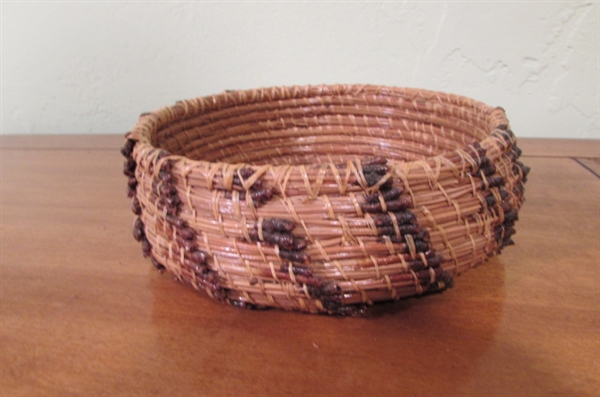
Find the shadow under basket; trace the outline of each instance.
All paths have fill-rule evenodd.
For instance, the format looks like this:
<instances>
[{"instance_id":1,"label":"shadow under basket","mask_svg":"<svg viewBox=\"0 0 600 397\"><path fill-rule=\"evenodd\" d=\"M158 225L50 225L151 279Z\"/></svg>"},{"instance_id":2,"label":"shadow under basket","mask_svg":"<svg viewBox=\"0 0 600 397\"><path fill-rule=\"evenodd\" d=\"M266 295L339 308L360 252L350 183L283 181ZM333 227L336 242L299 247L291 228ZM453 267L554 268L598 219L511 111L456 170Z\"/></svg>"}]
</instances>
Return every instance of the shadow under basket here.
<instances>
[{"instance_id":1,"label":"shadow under basket","mask_svg":"<svg viewBox=\"0 0 600 397\"><path fill-rule=\"evenodd\" d=\"M239 307L260 308L270 307L314 313L360 315L373 303L441 291L453 285L453 278L499 253L511 240L522 202L528 168L518 161L520 153L504 111L462 96L416 89L363 85L320 85L235 91L183 101L140 116L138 123L126 136L124 173L128 178L128 193L136 217L132 232L153 264L216 299Z\"/></svg>"}]
</instances>

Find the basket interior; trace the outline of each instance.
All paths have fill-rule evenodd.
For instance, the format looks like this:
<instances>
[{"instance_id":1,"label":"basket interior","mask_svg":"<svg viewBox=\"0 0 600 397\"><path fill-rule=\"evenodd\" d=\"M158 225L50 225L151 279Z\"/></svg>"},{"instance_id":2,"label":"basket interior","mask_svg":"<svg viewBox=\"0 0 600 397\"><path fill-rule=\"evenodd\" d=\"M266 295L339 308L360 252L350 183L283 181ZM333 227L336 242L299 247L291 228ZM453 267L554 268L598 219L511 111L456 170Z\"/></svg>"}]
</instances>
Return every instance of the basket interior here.
<instances>
[{"instance_id":1,"label":"basket interior","mask_svg":"<svg viewBox=\"0 0 600 397\"><path fill-rule=\"evenodd\" d=\"M412 161L447 153L481 140L489 135L491 128L488 108L462 103L455 97L439 97L418 99L396 94L392 95L374 94L319 95L273 100L266 97L250 100L240 92L212 97L215 106L197 106L195 111L173 120L158 129L153 136L153 145L166 150L173 154L185 156L191 159L215 162L282 165L319 164L327 162L338 163L367 156L382 156L395 161Z\"/></svg>"}]
</instances>

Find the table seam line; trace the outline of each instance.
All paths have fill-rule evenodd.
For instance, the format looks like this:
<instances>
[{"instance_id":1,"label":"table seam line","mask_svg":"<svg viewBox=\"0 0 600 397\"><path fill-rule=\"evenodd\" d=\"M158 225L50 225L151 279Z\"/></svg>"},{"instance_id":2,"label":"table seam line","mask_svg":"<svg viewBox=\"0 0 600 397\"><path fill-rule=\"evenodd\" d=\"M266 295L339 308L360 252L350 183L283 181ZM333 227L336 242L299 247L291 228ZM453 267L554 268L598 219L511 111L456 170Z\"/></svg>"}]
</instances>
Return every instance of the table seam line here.
<instances>
[{"instance_id":1,"label":"table seam line","mask_svg":"<svg viewBox=\"0 0 600 397\"><path fill-rule=\"evenodd\" d=\"M573 160L582 167L591 173L597 178L600 179L600 175L598 173L581 161L580 160L579 158L575 157L571 157L571 160ZM587 157L581 157L584 158L589 158Z\"/></svg>"}]
</instances>

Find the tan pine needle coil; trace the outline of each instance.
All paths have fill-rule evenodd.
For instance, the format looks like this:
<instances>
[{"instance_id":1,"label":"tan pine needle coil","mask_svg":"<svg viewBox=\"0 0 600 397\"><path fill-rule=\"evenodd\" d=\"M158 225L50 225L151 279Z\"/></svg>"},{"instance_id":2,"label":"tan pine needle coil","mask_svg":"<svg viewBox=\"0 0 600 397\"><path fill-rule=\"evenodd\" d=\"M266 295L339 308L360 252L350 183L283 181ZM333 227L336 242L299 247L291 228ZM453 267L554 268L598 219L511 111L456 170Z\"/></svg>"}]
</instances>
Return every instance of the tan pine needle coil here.
<instances>
[{"instance_id":1,"label":"tan pine needle coil","mask_svg":"<svg viewBox=\"0 0 600 397\"><path fill-rule=\"evenodd\" d=\"M128 176L128 192L136 217L132 233L157 268L164 269L216 299L241 307L271 307L314 313L358 315L373 303L440 291L452 285L453 277L479 264L511 243L529 169L518 161L520 153L503 110L461 96L424 90L365 85L321 85L234 91L184 101L140 116L138 123L126 136L124 173Z\"/></svg>"}]
</instances>

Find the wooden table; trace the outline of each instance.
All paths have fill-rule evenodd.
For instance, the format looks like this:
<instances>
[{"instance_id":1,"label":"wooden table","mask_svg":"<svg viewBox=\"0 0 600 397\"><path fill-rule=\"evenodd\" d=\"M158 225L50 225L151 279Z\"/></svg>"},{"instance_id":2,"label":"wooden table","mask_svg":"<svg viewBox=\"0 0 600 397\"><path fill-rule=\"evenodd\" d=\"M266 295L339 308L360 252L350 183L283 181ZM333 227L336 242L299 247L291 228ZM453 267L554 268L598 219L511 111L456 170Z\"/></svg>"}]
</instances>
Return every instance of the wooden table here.
<instances>
[{"instance_id":1,"label":"wooden table","mask_svg":"<svg viewBox=\"0 0 600 397\"><path fill-rule=\"evenodd\" d=\"M220 304L154 270L130 234L133 219L125 193L125 179L122 173L121 136L1 136L1 396L228 396L273 395L332 396L600 396L600 141L519 140L526 164L532 167L514 246L507 247L502 255L458 278L455 287L445 293L376 307L367 318L334 318L277 311L247 311Z\"/></svg>"}]
</instances>

